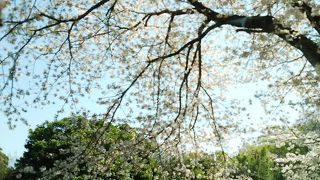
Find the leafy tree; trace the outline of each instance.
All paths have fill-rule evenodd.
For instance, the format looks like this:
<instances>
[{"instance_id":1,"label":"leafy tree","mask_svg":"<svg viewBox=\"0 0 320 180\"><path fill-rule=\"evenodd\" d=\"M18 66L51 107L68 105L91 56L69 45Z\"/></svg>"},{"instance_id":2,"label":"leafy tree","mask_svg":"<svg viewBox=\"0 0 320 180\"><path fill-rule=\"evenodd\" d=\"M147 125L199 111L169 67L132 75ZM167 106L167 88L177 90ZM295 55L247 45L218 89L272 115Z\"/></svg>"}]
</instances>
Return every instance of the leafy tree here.
<instances>
[{"instance_id":1,"label":"leafy tree","mask_svg":"<svg viewBox=\"0 0 320 180\"><path fill-rule=\"evenodd\" d=\"M152 169L155 165L154 160L147 153L151 148L150 143L146 142L141 142L134 146L133 144L137 143L137 133L126 124L118 126L109 125L108 129L97 138L97 130L103 127L103 120L87 120L82 117L72 117L70 118L65 118L59 121L47 122L37 127L34 131L30 131L28 140L25 146L27 150L20 159L16 162L15 176L19 179L36 179L40 178L49 179L54 179L58 178L67 179L103 179L107 178L118 179L151 179L153 173ZM96 143L95 149L88 151L90 143ZM141 151L137 154L135 148L140 148L144 147L145 154ZM130 146L130 150L126 150Z\"/></svg>"},{"instance_id":2,"label":"leafy tree","mask_svg":"<svg viewBox=\"0 0 320 180\"><path fill-rule=\"evenodd\" d=\"M249 146L241 150L238 155L233 158L234 162L238 168L237 174L244 174L256 180L272 180L276 179L278 180L285 179L282 175L281 170L273 160L270 156L271 156L271 153L281 152L280 151L274 147L268 146L260 146L252 145L254 146Z\"/></svg>"},{"instance_id":3,"label":"leafy tree","mask_svg":"<svg viewBox=\"0 0 320 180\"><path fill-rule=\"evenodd\" d=\"M286 178L291 179L305 179L307 180L316 179L320 176L319 172L319 164L320 160L319 156L320 150L319 135L318 131L319 119L312 119L301 123L289 128L285 128L273 127L269 129L269 136L267 136L265 140L268 143L278 148L276 149L282 149L281 153L277 152L273 152L276 156L273 160L281 167L281 171Z\"/></svg>"},{"instance_id":4,"label":"leafy tree","mask_svg":"<svg viewBox=\"0 0 320 180\"><path fill-rule=\"evenodd\" d=\"M256 144L245 146L232 160L234 164L238 167L236 174L245 174L254 179L313 179L318 176L318 166L316 163L320 160L314 153L318 151L319 144L315 140L318 136L319 121L314 119L306 120L293 126L289 127L276 126L267 128L266 134L260 137ZM312 163L307 161L312 161Z\"/></svg>"},{"instance_id":5,"label":"leafy tree","mask_svg":"<svg viewBox=\"0 0 320 180\"><path fill-rule=\"evenodd\" d=\"M214 155L210 155L205 153L187 153L182 156L183 157L178 157L174 155L170 154L166 158L162 159L159 163L162 167L161 172L164 178L165 177L168 179L175 179L179 180L188 179L212 179L216 173L217 169L217 163L214 158Z\"/></svg>"},{"instance_id":6,"label":"leafy tree","mask_svg":"<svg viewBox=\"0 0 320 180\"><path fill-rule=\"evenodd\" d=\"M306 133L311 132L320 133L320 118L319 120L316 116L315 118L308 119L302 122L301 122L294 126L294 129L297 129L301 131Z\"/></svg>"},{"instance_id":7,"label":"leafy tree","mask_svg":"<svg viewBox=\"0 0 320 180\"><path fill-rule=\"evenodd\" d=\"M209 154L202 152L198 152L196 153L189 153L185 155L183 165L191 172L192 178L193 179L200 179L204 180L217 179L217 175L222 168L223 170L224 160L221 156L220 152L217 152L213 154ZM184 179L190 177L190 174L188 177L188 174L185 178L181 178Z\"/></svg>"},{"instance_id":8,"label":"leafy tree","mask_svg":"<svg viewBox=\"0 0 320 180\"><path fill-rule=\"evenodd\" d=\"M191 179L199 179L203 180L218 179L227 179L229 178L226 174L225 164L227 164L226 160L222 156L223 153L217 152L213 154L209 154L204 152L186 152L179 156L179 155L172 153L162 153L162 158L156 158L158 166L161 167L159 171L162 179L174 179L178 180Z\"/></svg>"},{"instance_id":9,"label":"leafy tree","mask_svg":"<svg viewBox=\"0 0 320 180\"><path fill-rule=\"evenodd\" d=\"M8 171L8 160L9 160L7 156L3 153L1 147L0 149L0 180L3 180L6 175Z\"/></svg>"}]
</instances>

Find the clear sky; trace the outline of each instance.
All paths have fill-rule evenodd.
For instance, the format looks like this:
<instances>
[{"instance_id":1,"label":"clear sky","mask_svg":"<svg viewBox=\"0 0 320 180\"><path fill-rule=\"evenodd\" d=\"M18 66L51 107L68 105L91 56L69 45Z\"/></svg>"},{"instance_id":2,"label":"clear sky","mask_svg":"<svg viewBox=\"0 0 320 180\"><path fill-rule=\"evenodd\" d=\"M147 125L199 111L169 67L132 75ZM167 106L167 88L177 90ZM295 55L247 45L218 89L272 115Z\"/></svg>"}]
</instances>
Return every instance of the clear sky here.
<instances>
[{"instance_id":1,"label":"clear sky","mask_svg":"<svg viewBox=\"0 0 320 180\"><path fill-rule=\"evenodd\" d=\"M54 116L55 112L54 108L46 108L44 109L33 109L29 111L26 115L26 117L28 120L29 126L28 126L21 122L17 122L14 124L18 125L13 129L9 129L9 127L7 123L7 117L5 117L2 112L0 117L1 121L0 122L0 146L3 150L6 155L10 158L10 165L12 165L14 161L14 159L19 158L23 153L24 149L24 145L27 139L29 128L35 129L36 125L42 123L46 120L50 120L54 119Z\"/></svg>"},{"instance_id":2,"label":"clear sky","mask_svg":"<svg viewBox=\"0 0 320 180\"><path fill-rule=\"evenodd\" d=\"M26 115L26 117L31 126L27 126L20 122L16 123L17 127L13 130L9 130L7 123L6 125L7 118L1 113L0 132L0 147L3 149L4 153L8 155L10 159L10 165L13 165L14 161L22 155L24 151L24 145L27 139L28 131L30 128L34 129L37 124L41 124L46 120L52 121L57 110L56 107L47 107L43 109L31 109ZM256 90L264 89L265 87L262 83L258 84L251 83L251 84L238 85L237 87L233 86L233 87L229 89L229 92L225 92L225 96L229 99L235 98L240 100L242 104L247 107L247 111L244 111L239 118L244 126L256 128L260 129L267 124L278 123L271 121L272 115L266 115L263 107L258 100L254 99L254 95ZM224 149L231 153L236 152L242 144L241 143L242 139L250 140L252 136L256 136L260 133L253 134L244 134L241 136L235 135L230 137L229 143L229 147ZM103 111L103 107L98 106L91 100L83 100L87 107L91 107L90 109L98 113ZM290 112L291 121L298 117L298 113L288 108L283 108ZM69 112L64 113L66 114L59 116L62 118L68 116ZM248 103L250 98L252 100L252 104ZM248 118L247 113L251 114Z\"/></svg>"},{"instance_id":3,"label":"clear sky","mask_svg":"<svg viewBox=\"0 0 320 180\"><path fill-rule=\"evenodd\" d=\"M4 115L1 111L0 113L0 148L2 148L4 153L10 158L10 165L13 165L15 159L21 157L25 149L24 146L27 140L29 130L34 128L47 120L52 121L54 120L54 116L62 105L58 103L57 104L36 109L34 108L29 108L27 113L23 116L28 120L29 125L28 126L21 122L14 122L17 128L9 129L8 123L8 118L4 116ZM88 109L96 113L100 113L104 112L104 108L96 104L94 100L90 99L80 99L80 105L85 104ZM65 113L61 114L58 119L61 119L65 117L70 116L70 111L66 109Z\"/></svg>"}]
</instances>

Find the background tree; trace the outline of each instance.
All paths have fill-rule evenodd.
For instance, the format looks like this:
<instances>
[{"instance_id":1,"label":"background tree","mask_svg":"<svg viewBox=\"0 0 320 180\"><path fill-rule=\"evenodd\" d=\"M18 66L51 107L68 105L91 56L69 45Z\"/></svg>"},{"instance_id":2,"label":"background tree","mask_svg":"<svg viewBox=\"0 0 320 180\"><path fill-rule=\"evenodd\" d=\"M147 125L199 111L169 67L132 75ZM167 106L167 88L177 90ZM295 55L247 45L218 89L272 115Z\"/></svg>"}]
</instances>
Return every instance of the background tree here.
<instances>
[{"instance_id":1,"label":"background tree","mask_svg":"<svg viewBox=\"0 0 320 180\"><path fill-rule=\"evenodd\" d=\"M210 179L222 176L221 170L226 162L221 153L209 154L203 152L193 153L188 152L181 156L161 148L162 149L148 141L139 139L139 134L127 125L110 126L107 131L101 131L104 120L88 120L82 117L70 117L58 121L50 122L46 122L29 133L29 138L25 146L26 150L23 156L17 160L15 167L6 178L9 179L54 179L58 178L69 179L103 179L107 178L116 179L190 179ZM97 131L103 132L102 137L97 138L98 134ZM96 143L94 146L89 144Z\"/></svg>"},{"instance_id":2,"label":"background tree","mask_svg":"<svg viewBox=\"0 0 320 180\"><path fill-rule=\"evenodd\" d=\"M272 153L276 154L280 152L280 150L275 148L276 147L268 146L261 146L253 145L242 149L239 153L239 154L234 157L233 160L235 164L238 168L238 171L236 171L236 174L243 174L254 179L275 180L281 180L286 178L282 175L281 170L273 160L271 157L271 153Z\"/></svg>"},{"instance_id":3,"label":"background tree","mask_svg":"<svg viewBox=\"0 0 320 180\"><path fill-rule=\"evenodd\" d=\"M72 118L65 118L59 121L51 122L47 122L37 127L34 131L30 131L28 140L25 146L27 150L19 160L18 158L13 176L19 179L54 179L58 178L67 179L103 179L107 178L118 179L151 179L155 165L155 160L148 154L151 149L151 142L138 142L137 133L127 125L113 126L111 124L107 131L101 134L99 140L97 131L101 130L103 120L87 120L82 117L76 117ZM94 148L90 147L89 144L95 144ZM142 149L137 155L137 149ZM131 143L130 149L126 149Z\"/></svg>"},{"instance_id":4,"label":"background tree","mask_svg":"<svg viewBox=\"0 0 320 180\"><path fill-rule=\"evenodd\" d=\"M1 147L0 150L0 180L3 180L6 175L8 171L8 162L9 158L3 153Z\"/></svg>"},{"instance_id":5,"label":"background tree","mask_svg":"<svg viewBox=\"0 0 320 180\"><path fill-rule=\"evenodd\" d=\"M231 159L233 163L237 168L234 174L245 175L254 179L310 179L314 179L319 176L319 164L318 166L319 159L318 155L319 144L317 140L319 138L318 133L319 121L314 119L306 120L290 127L282 127L278 126L274 127L269 127L263 136L260 137L258 141L250 145L243 147L238 154Z\"/></svg>"},{"instance_id":6,"label":"background tree","mask_svg":"<svg viewBox=\"0 0 320 180\"><path fill-rule=\"evenodd\" d=\"M232 157L221 151L209 154L204 152L190 152L176 153L144 139L146 137L139 137L139 133L125 124L117 126L110 125L109 130L102 130L104 122L103 120L88 120L82 117L72 117L53 122L47 122L37 127L34 131L30 131L29 139L26 145L27 150L17 162L16 167L7 174L6 179L54 179L58 178L71 179L103 179L107 178L118 179L209 179L305 179L313 179L318 177L318 152L317 133L310 133L317 130L317 121L309 121L297 125L289 129L271 128L268 135L261 137L258 143L242 148L238 154ZM275 134L279 129L283 136Z\"/></svg>"},{"instance_id":7,"label":"background tree","mask_svg":"<svg viewBox=\"0 0 320 180\"><path fill-rule=\"evenodd\" d=\"M304 179L308 180L315 179L319 177L319 160L320 162L319 153L319 135L318 131L319 119L310 119L306 118L308 119L296 125L297 126L283 128L273 127L268 129L268 133L269 135L265 137L265 143L270 144L278 148L283 149L282 153L274 152L276 156L272 159L281 167L281 171L286 178L291 179Z\"/></svg>"},{"instance_id":8,"label":"background tree","mask_svg":"<svg viewBox=\"0 0 320 180\"><path fill-rule=\"evenodd\" d=\"M95 98L98 104L105 106L104 118L106 122L112 123L125 118L138 120L130 123L140 126L145 137L158 140L163 147L171 146L181 148L185 145L197 147L203 142L215 141L218 146L223 147L222 143L227 134L238 128L237 116L244 108L239 106L237 101L225 102L223 95L228 85L237 82L259 82L264 79L269 85L269 91L257 95L266 107L267 114L273 111L270 107L275 101L281 105L286 103L284 96L289 93L298 94L304 99L298 103L318 114L319 96L319 77L316 73L319 69L320 56L319 45L319 2L314 0L306 1L269 0L247 1L171 0L156 1L152 0L133 1L129 0L69 1L54 0L48 1L21 0L10 2L3 11L3 23L0 40L3 51L0 62L2 67L0 75L3 82L0 87L1 109L8 118L9 124L18 119L27 122L23 117L29 106L38 107L57 104L61 107L57 114L64 112L68 103L72 113L90 115L84 102L79 108L78 103L89 97Z\"/></svg>"},{"instance_id":9,"label":"background tree","mask_svg":"<svg viewBox=\"0 0 320 180\"><path fill-rule=\"evenodd\" d=\"M158 160L158 164L162 167L161 170L162 177L165 179L175 179L179 180L188 179L200 179L207 180L215 178L218 173L220 169L223 169L223 161L220 161L215 154L210 154L203 152L187 152L181 156L177 156L177 155L173 153L169 154L165 154L165 156Z\"/></svg>"}]
</instances>

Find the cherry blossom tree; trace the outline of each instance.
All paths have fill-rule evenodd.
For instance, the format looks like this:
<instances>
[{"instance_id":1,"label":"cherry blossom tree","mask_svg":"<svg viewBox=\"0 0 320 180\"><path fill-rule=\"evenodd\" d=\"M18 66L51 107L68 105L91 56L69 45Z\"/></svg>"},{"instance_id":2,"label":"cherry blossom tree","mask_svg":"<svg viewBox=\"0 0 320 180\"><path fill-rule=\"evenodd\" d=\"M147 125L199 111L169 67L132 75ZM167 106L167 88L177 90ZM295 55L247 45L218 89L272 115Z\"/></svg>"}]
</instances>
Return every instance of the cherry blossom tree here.
<instances>
[{"instance_id":1,"label":"cherry blossom tree","mask_svg":"<svg viewBox=\"0 0 320 180\"><path fill-rule=\"evenodd\" d=\"M46 122L40 125L35 130L30 131L28 139L25 146L26 150L21 158L17 160L15 166L5 178L10 180L17 179L129 179L143 179L147 180L156 179L216 179L224 177L226 173L220 171L227 171L223 167L226 163L223 158L221 151L214 154L209 154L202 152L182 154L182 158L176 155L178 154L161 151L156 147L156 142L152 142L143 140L135 129L131 128L126 124L115 126L111 125L103 135L101 135L101 125L105 121L97 119L88 120L81 117L69 117L58 121L50 122ZM244 177L241 173L232 177ZM96 144L93 146L87 146L89 145Z\"/></svg>"},{"instance_id":2,"label":"cherry blossom tree","mask_svg":"<svg viewBox=\"0 0 320 180\"><path fill-rule=\"evenodd\" d=\"M271 144L279 148L287 149L285 155L278 154L274 154L273 157L274 161L281 167L281 171L286 178L291 179L304 179L308 180L315 179L319 177L319 162L320 160L319 155L320 151L319 122L319 115L316 115L317 119L313 119L306 121L308 122L301 123L293 127L287 128L272 127L268 128L268 132L265 138L265 144Z\"/></svg>"},{"instance_id":3,"label":"cherry blossom tree","mask_svg":"<svg viewBox=\"0 0 320 180\"><path fill-rule=\"evenodd\" d=\"M142 129L145 133L146 138L157 139L162 147L182 147L181 145L200 147L202 142L211 142L223 148L222 143L226 134L237 129L237 116L244 108L235 101L225 102L224 92L228 86L236 82L241 83L266 81L269 85L269 93L259 96L264 103L274 102L285 103L285 94L292 93L301 96L302 100L298 103L311 111L316 111L320 103L319 96L319 75L320 53L319 45L320 19L319 2L314 0L303 1L271 0L243 1L219 0L215 1L179 0L145 0L133 1L127 0L71 1L52 0L48 1L19 0L8 3L2 11L1 44L1 76L2 81L0 89L2 110L8 118L9 125L14 125L14 120L28 121L23 116L30 106L36 108L60 105L59 115L69 107L71 112L88 116L101 116L109 123L115 123L121 119L137 119L131 123ZM105 107L105 113L93 114L82 101L90 97L96 99L97 103Z\"/></svg>"}]
</instances>

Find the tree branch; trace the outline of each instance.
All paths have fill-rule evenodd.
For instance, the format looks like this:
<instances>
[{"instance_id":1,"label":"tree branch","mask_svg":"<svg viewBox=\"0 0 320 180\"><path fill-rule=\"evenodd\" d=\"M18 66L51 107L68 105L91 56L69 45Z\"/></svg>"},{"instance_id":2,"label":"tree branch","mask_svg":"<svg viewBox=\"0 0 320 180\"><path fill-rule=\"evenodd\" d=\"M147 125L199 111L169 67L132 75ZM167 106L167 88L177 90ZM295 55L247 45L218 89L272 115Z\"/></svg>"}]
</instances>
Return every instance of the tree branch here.
<instances>
[{"instance_id":1,"label":"tree branch","mask_svg":"<svg viewBox=\"0 0 320 180\"><path fill-rule=\"evenodd\" d=\"M307 3L303 2L298 3L297 1L297 3L293 3L292 6L295 7L299 8L299 9L302 13L306 13L307 18L310 22L311 25L318 33L320 36L320 16L313 16L312 13L312 9Z\"/></svg>"},{"instance_id":2,"label":"tree branch","mask_svg":"<svg viewBox=\"0 0 320 180\"><path fill-rule=\"evenodd\" d=\"M305 36L296 31L277 22L274 17L270 16L245 16L233 15L231 16L220 14L203 5L203 4L195 0L188 0L189 3L194 6L197 11L202 14L206 16L209 20L213 21L222 25L230 25L243 28L239 31L243 31L251 33L253 32L266 33L271 33L276 35L285 41L292 46L300 50L307 59L310 64L314 67L320 66L320 47L314 42ZM309 11L309 16L308 18L313 24L315 20L319 24L320 17L315 16L311 16L311 10L309 6L303 5L302 7ZM318 26L312 26L315 28Z\"/></svg>"}]
</instances>

